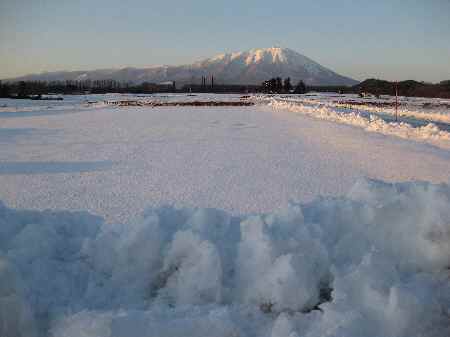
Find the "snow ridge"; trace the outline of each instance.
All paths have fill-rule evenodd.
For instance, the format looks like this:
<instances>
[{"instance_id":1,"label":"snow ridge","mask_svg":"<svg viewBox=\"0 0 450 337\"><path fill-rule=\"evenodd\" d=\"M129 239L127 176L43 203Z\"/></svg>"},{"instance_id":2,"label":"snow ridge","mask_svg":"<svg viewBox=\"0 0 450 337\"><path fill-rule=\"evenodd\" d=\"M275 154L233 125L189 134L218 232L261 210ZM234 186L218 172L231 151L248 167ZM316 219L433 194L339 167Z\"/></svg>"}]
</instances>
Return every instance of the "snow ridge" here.
<instances>
[{"instance_id":1,"label":"snow ridge","mask_svg":"<svg viewBox=\"0 0 450 337\"><path fill-rule=\"evenodd\" d=\"M275 337L296 336L403 337L426 336L443 337L449 335L450 286L448 280L450 245L450 186L425 183L407 183L391 184L370 180L360 180L346 197L317 200L308 204L292 204L276 212L237 217L215 209L178 209L171 207L149 209L142 220L127 226L119 224L105 224L102 218L83 213L13 210L0 204L0 336L93 336L137 336L142 337L207 336L214 330L214 336L268 336Z\"/></svg>"},{"instance_id":2,"label":"snow ridge","mask_svg":"<svg viewBox=\"0 0 450 337\"><path fill-rule=\"evenodd\" d=\"M435 124L431 123L421 127L414 127L407 123L401 122L398 123L385 121L373 114L368 118L360 114L357 110L343 113L336 110L333 105L320 103L312 100L292 101L288 99L278 98L269 98L268 105L275 109L280 109L303 114L316 118L360 127L370 132L374 132L427 143L437 146L444 149L450 149L450 133L439 129ZM264 101L268 99L264 96L258 98Z\"/></svg>"}]
</instances>

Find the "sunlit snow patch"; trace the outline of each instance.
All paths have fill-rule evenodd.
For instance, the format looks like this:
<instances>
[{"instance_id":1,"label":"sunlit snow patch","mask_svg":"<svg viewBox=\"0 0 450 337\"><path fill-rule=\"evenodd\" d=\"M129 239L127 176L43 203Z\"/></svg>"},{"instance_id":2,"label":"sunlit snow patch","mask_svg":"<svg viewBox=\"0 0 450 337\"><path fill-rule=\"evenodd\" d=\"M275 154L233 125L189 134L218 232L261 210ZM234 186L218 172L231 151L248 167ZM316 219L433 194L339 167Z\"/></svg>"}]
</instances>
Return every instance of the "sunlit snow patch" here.
<instances>
[{"instance_id":1,"label":"sunlit snow patch","mask_svg":"<svg viewBox=\"0 0 450 337\"><path fill-rule=\"evenodd\" d=\"M439 129L435 124L431 123L421 127L414 127L407 123L401 122L387 122L375 115L371 115L367 117L361 114L356 110L343 113L338 111L333 107L323 104L316 104L312 105L299 102L291 102L283 100L271 99L268 104L275 109L280 109L303 114L316 118L360 127L370 132L375 132L407 139L429 143L445 149L450 149L450 133ZM263 97L263 100L268 99Z\"/></svg>"}]
</instances>

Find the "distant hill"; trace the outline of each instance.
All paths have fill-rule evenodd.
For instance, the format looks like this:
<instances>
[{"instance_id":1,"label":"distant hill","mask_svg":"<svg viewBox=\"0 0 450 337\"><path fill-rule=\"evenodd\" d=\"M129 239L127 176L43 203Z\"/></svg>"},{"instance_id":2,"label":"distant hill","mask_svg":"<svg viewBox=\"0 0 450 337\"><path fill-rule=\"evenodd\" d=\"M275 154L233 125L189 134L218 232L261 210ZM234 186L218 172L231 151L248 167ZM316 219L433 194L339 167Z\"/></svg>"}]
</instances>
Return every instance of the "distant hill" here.
<instances>
[{"instance_id":1,"label":"distant hill","mask_svg":"<svg viewBox=\"0 0 450 337\"><path fill-rule=\"evenodd\" d=\"M411 80L404 81L397 82L398 94L402 96L429 97L433 97L450 98L450 81L444 81L438 84L434 84L419 82ZM374 94L380 94L393 95L395 92L395 82L391 82L377 79L368 79L352 87L352 92L366 92Z\"/></svg>"},{"instance_id":2,"label":"distant hill","mask_svg":"<svg viewBox=\"0 0 450 337\"><path fill-rule=\"evenodd\" d=\"M268 48L266 49L253 49L248 51L223 54L188 65L174 66L158 66L147 68L104 69L89 71L72 71L50 72L29 75L7 80L8 81L60 81L107 80L114 80L120 82L127 82L138 84L145 82L158 83L170 81L175 81L179 84L200 83L202 77L207 76L209 81L212 75L216 84L242 84L255 85L273 77L290 77L292 84L302 80L308 85L314 85L349 86L354 85L358 82L350 78L340 75L291 49L285 48Z\"/></svg>"}]
</instances>

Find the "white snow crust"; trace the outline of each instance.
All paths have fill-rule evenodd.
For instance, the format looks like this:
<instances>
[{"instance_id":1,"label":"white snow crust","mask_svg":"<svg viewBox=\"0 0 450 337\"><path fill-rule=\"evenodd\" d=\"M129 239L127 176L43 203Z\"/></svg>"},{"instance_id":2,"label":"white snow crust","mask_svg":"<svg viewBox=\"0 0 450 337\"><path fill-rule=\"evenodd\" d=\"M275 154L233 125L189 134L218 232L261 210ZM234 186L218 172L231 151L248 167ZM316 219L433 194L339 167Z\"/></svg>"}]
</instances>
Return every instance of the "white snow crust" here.
<instances>
[{"instance_id":1,"label":"white snow crust","mask_svg":"<svg viewBox=\"0 0 450 337\"><path fill-rule=\"evenodd\" d=\"M347 108L357 112L361 111L384 114L394 116L396 112L394 106L375 106L368 103L388 103L393 104L396 96L382 95L378 98L371 96L362 98L354 94L318 93L311 93L311 94L291 96L293 95L276 95L277 99L289 102L298 102L309 105L316 105L325 106L331 108ZM404 117L411 117L430 122L437 122L450 123L450 99L434 98L410 97L399 96L397 100L399 104L398 109L398 115ZM356 106L348 104L348 102L359 103Z\"/></svg>"},{"instance_id":2,"label":"white snow crust","mask_svg":"<svg viewBox=\"0 0 450 337\"><path fill-rule=\"evenodd\" d=\"M0 100L0 199L5 203L0 205L0 337L166 337L222 336L245 337L317 337L321 336L378 337L450 336L450 159L445 132L428 127L420 128L368 119L354 111L343 114L321 97L322 107L306 102L288 102L280 96L252 107L227 108L195 107L112 107L104 101L138 99L147 101L240 100L240 95L112 95L65 96L63 101Z\"/></svg>"},{"instance_id":3,"label":"white snow crust","mask_svg":"<svg viewBox=\"0 0 450 337\"><path fill-rule=\"evenodd\" d=\"M441 130L436 125L431 122L424 126L418 127L414 127L408 123L402 122L387 122L373 113L368 117L361 115L358 109L342 112L337 109L340 105L321 104L309 104L312 102L302 101L292 101L276 98L270 98L268 104L275 109L283 109L292 112L308 115L312 117L326 120L360 127L367 131L396 136L402 138L429 143L446 149L450 149L450 132ZM433 118L436 114L428 114L427 118ZM389 111L389 114L393 114L392 109L388 109L383 112ZM374 111L369 107L363 108L368 111ZM262 97L263 101L269 99ZM416 116L412 111L411 116Z\"/></svg>"},{"instance_id":4,"label":"white snow crust","mask_svg":"<svg viewBox=\"0 0 450 337\"><path fill-rule=\"evenodd\" d=\"M216 209L180 209L168 207L147 210L142 219L130 225L106 224L103 219L86 213L16 210L0 205L0 335L5 336L140 336L269 336L273 337L302 336L448 336L450 307L449 259L450 253L450 186L425 183L405 183L391 184L370 180L360 180L347 195L339 198L322 198L307 204L293 204L275 212L237 217Z\"/></svg>"},{"instance_id":5,"label":"white snow crust","mask_svg":"<svg viewBox=\"0 0 450 337\"><path fill-rule=\"evenodd\" d=\"M347 192L359 177L367 177L387 181L425 180L435 183L448 182L450 175L450 157L445 149L405 139L401 139L322 119L312 118L304 113L269 107L264 104L248 107L229 108L225 107L118 107L107 105L104 101L127 100L158 101L239 100L241 95L109 95L65 96L63 101L0 100L0 105L6 104L9 111L0 112L0 199L12 208L41 210L46 209L80 210L103 216L108 222L128 223L151 205L155 207L168 204L191 208L196 207L221 209L233 214L266 213L284 206L291 200L306 202L320 196L338 196Z\"/></svg>"}]
</instances>

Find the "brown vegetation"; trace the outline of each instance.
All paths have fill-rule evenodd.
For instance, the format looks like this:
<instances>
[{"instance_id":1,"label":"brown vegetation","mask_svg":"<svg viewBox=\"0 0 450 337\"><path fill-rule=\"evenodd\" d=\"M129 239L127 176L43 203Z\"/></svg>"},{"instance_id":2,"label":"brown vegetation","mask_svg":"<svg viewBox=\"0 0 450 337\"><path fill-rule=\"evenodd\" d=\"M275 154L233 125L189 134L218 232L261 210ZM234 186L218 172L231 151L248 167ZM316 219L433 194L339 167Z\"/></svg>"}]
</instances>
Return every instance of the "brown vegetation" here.
<instances>
[{"instance_id":1,"label":"brown vegetation","mask_svg":"<svg viewBox=\"0 0 450 337\"><path fill-rule=\"evenodd\" d=\"M107 104L119 106L141 106L158 107L189 106L194 106L201 107L199 106L216 107L225 106L225 107L248 106L252 106L256 104L254 102L242 101L208 101L174 102L153 102L137 101L126 100L122 101L108 101Z\"/></svg>"}]
</instances>

